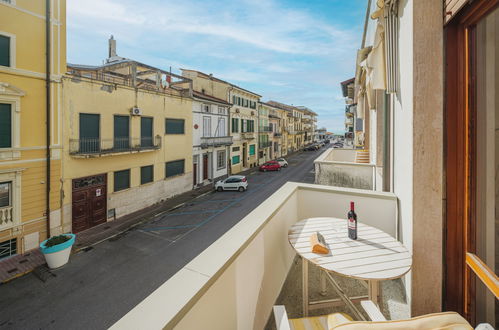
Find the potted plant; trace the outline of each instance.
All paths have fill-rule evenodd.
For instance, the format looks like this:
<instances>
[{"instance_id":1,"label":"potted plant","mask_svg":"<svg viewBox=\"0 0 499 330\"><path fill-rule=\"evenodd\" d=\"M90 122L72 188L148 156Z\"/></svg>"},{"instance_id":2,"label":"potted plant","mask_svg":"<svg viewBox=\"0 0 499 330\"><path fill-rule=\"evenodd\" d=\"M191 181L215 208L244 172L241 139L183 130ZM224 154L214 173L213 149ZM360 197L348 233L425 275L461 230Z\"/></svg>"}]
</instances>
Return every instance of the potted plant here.
<instances>
[{"instance_id":1,"label":"potted plant","mask_svg":"<svg viewBox=\"0 0 499 330\"><path fill-rule=\"evenodd\" d=\"M46 261L49 268L53 269L58 268L64 265L68 262L71 250L71 248L75 241L75 234L67 233L69 234L63 234L56 236L54 236L44 241L40 245L40 249L44 256Z\"/></svg>"}]
</instances>

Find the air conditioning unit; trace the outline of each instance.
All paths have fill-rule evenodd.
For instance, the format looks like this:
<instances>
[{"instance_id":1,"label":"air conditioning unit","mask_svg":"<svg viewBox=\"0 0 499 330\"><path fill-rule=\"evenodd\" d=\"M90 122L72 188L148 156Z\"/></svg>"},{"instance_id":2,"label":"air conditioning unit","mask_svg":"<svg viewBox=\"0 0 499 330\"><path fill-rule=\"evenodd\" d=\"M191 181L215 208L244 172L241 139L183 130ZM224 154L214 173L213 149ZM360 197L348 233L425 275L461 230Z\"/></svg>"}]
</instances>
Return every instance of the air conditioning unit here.
<instances>
[{"instance_id":1,"label":"air conditioning unit","mask_svg":"<svg viewBox=\"0 0 499 330\"><path fill-rule=\"evenodd\" d=\"M142 113L141 109L137 107L133 107L130 112L131 112L131 115L136 116L140 116Z\"/></svg>"}]
</instances>

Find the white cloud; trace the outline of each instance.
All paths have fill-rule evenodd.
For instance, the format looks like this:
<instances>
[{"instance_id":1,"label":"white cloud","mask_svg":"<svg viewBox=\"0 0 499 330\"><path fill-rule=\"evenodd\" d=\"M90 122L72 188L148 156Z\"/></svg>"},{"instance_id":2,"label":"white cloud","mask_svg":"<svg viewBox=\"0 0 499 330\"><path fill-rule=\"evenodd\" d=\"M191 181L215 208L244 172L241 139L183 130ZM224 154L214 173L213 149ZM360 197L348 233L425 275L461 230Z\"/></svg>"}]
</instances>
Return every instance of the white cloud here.
<instances>
[{"instance_id":1,"label":"white cloud","mask_svg":"<svg viewBox=\"0 0 499 330\"><path fill-rule=\"evenodd\" d=\"M264 95L263 99L273 98L283 102L309 106L324 116L325 124L330 125L344 114L343 98L339 96L339 83L353 75L355 52L359 39L360 27L346 28L321 18L310 11L296 9L273 0L222 0L218 1L184 0L180 1L166 0L72 0L67 3L68 15L68 62L91 64L100 63L107 55L107 37L113 33L118 42L118 54L167 69L171 65L176 69L184 67L208 72ZM337 127L343 126L343 117L340 123L333 124Z\"/></svg>"}]
</instances>

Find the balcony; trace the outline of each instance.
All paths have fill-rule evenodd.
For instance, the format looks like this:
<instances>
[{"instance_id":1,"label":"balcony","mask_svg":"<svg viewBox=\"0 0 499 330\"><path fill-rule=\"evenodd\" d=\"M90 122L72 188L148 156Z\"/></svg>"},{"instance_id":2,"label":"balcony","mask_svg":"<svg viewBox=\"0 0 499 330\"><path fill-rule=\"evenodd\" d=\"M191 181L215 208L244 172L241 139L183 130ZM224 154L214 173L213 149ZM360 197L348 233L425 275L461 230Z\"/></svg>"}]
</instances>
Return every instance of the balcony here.
<instances>
[{"instance_id":1,"label":"balcony","mask_svg":"<svg viewBox=\"0 0 499 330\"><path fill-rule=\"evenodd\" d=\"M270 126L260 126L259 128L259 132L272 132L272 127Z\"/></svg>"},{"instance_id":2,"label":"balcony","mask_svg":"<svg viewBox=\"0 0 499 330\"><path fill-rule=\"evenodd\" d=\"M301 304L301 266L296 261L296 254L288 241L288 230L295 223L304 218L330 216L344 218L350 201L355 201L357 214L361 217L365 223L378 228L396 237L397 209L397 198L394 194L288 182L172 277L164 283L116 323L111 329L155 328L178 329L265 329L268 320L272 324L272 305L284 304L293 317L300 316ZM408 307L403 298L404 285L401 280L385 281L382 292L387 308L383 311L392 318L405 317ZM349 290L354 289L365 293L366 289L358 280L344 279ZM310 292L311 295L320 295L320 292ZM397 315L395 309L401 311Z\"/></svg>"},{"instance_id":3,"label":"balcony","mask_svg":"<svg viewBox=\"0 0 499 330\"><path fill-rule=\"evenodd\" d=\"M117 154L145 152L159 149L161 146L161 136L157 135L156 137L126 138L102 139L89 138L79 139L70 139L69 144L69 152L73 157L86 158L99 157Z\"/></svg>"},{"instance_id":4,"label":"balcony","mask_svg":"<svg viewBox=\"0 0 499 330\"><path fill-rule=\"evenodd\" d=\"M245 132L241 133L241 135L242 139L245 139L250 140L255 138L255 133L253 132Z\"/></svg>"},{"instance_id":5,"label":"balcony","mask_svg":"<svg viewBox=\"0 0 499 330\"><path fill-rule=\"evenodd\" d=\"M233 137L231 136L222 136L220 137L201 137L201 148L217 147L224 146L228 146L233 144Z\"/></svg>"},{"instance_id":6,"label":"balcony","mask_svg":"<svg viewBox=\"0 0 499 330\"><path fill-rule=\"evenodd\" d=\"M345 124L348 125L353 125L353 118L351 117L347 117L345 120Z\"/></svg>"},{"instance_id":7,"label":"balcony","mask_svg":"<svg viewBox=\"0 0 499 330\"><path fill-rule=\"evenodd\" d=\"M275 132L273 133L274 137L281 137L282 135L282 133L280 132Z\"/></svg>"},{"instance_id":8,"label":"balcony","mask_svg":"<svg viewBox=\"0 0 499 330\"><path fill-rule=\"evenodd\" d=\"M4 207L0 208L0 230L3 230L11 227L14 225L13 210L13 206L6 206L8 207Z\"/></svg>"},{"instance_id":9,"label":"balcony","mask_svg":"<svg viewBox=\"0 0 499 330\"><path fill-rule=\"evenodd\" d=\"M376 190L376 166L373 164L369 164L369 156L368 151L348 149L337 149L329 148L314 161L315 171L315 183L341 187L349 187L361 189ZM366 152L367 154L367 163L366 160Z\"/></svg>"}]
</instances>

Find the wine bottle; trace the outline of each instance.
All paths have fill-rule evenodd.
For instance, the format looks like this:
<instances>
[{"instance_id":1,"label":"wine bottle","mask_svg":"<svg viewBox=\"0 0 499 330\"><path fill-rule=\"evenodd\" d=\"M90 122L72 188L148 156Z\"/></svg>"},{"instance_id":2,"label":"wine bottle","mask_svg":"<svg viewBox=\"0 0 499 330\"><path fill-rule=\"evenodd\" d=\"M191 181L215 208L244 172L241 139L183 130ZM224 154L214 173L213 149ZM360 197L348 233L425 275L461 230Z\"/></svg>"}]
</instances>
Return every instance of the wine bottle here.
<instances>
[{"instance_id":1,"label":"wine bottle","mask_svg":"<svg viewBox=\"0 0 499 330\"><path fill-rule=\"evenodd\" d=\"M348 221L348 235L350 239L356 240L357 238L357 216L354 210L354 202L350 202L350 210L347 215Z\"/></svg>"}]
</instances>

